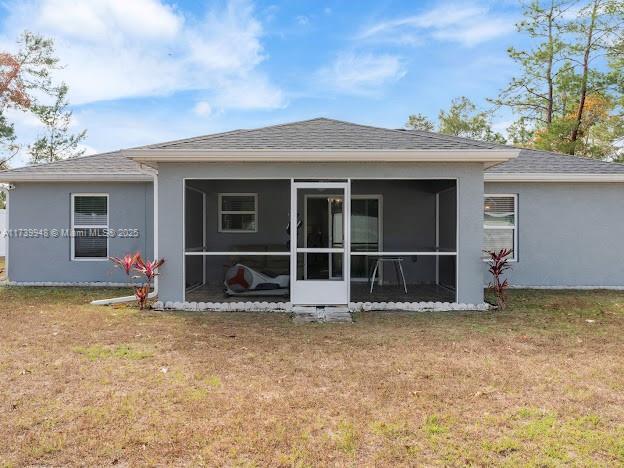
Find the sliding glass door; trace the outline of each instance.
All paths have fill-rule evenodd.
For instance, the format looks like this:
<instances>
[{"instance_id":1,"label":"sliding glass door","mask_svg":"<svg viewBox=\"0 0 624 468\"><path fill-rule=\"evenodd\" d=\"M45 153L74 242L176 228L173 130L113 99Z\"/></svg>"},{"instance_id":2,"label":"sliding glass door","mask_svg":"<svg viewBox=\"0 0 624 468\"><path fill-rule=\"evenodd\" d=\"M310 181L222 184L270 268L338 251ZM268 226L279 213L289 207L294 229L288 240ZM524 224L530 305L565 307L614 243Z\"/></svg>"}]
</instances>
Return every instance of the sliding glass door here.
<instances>
[{"instance_id":1,"label":"sliding glass door","mask_svg":"<svg viewBox=\"0 0 624 468\"><path fill-rule=\"evenodd\" d=\"M351 203L351 250L355 252L377 252L382 250L382 199L381 195L353 195ZM353 280L367 281L369 277L371 269L374 265L375 258L364 256L351 256L351 275Z\"/></svg>"}]
</instances>

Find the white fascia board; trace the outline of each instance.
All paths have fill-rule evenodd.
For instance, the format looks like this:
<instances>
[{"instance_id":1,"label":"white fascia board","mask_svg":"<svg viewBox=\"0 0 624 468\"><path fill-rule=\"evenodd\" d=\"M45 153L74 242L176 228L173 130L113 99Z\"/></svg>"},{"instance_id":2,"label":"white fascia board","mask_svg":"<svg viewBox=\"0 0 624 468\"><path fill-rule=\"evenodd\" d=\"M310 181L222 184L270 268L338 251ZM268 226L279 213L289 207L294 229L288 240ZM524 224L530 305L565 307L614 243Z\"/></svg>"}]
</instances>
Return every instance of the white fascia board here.
<instances>
[{"instance_id":1,"label":"white fascia board","mask_svg":"<svg viewBox=\"0 0 624 468\"><path fill-rule=\"evenodd\" d=\"M590 183L594 182L607 183L620 183L624 182L624 173L604 174L563 173L486 173L484 175L484 182L559 182Z\"/></svg>"},{"instance_id":2,"label":"white fascia board","mask_svg":"<svg viewBox=\"0 0 624 468\"><path fill-rule=\"evenodd\" d=\"M139 174L114 174L92 173L43 173L45 172L30 173L26 172L22 173L14 173L8 172L4 174L0 174L0 182L7 183L24 181L39 182L85 181L100 182L144 182L153 180L153 176L147 173L143 175Z\"/></svg>"},{"instance_id":3,"label":"white fascia board","mask_svg":"<svg viewBox=\"0 0 624 468\"><path fill-rule=\"evenodd\" d=\"M285 162L434 162L482 162L491 165L510 160L518 156L520 149L446 150L267 150L263 149L250 150L158 149L138 149L122 150L122 155L138 162Z\"/></svg>"}]
</instances>

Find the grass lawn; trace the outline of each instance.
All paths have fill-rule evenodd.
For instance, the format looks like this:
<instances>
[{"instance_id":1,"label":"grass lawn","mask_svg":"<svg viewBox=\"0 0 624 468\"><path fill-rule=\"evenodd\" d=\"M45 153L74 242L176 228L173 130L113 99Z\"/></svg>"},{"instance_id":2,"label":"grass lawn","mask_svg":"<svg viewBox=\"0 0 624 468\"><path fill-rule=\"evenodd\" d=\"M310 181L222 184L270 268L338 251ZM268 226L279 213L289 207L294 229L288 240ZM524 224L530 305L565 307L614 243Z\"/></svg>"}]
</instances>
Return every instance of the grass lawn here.
<instances>
[{"instance_id":1,"label":"grass lawn","mask_svg":"<svg viewBox=\"0 0 624 468\"><path fill-rule=\"evenodd\" d=\"M513 292L511 309L503 313L363 313L354 324L294 324L284 314L140 312L133 307L98 307L87 305L89 299L116 294L120 291L2 287L0 293L0 466L41 465L204 465L412 465L416 464L603 465L624 464L624 292Z\"/></svg>"}]
</instances>

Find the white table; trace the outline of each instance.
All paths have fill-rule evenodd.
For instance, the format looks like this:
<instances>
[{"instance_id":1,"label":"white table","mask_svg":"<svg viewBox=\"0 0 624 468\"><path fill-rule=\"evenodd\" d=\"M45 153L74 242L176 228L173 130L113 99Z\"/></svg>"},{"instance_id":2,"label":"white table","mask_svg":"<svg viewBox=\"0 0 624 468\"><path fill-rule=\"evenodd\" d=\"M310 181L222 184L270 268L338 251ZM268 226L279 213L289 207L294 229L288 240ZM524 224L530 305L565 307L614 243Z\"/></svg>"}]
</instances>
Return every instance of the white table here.
<instances>
[{"instance_id":1,"label":"white table","mask_svg":"<svg viewBox=\"0 0 624 468\"><path fill-rule=\"evenodd\" d=\"M378 257L371 277L371 282L369 294L373 292L375 281L376 276L380 266L385 262L389 262L393 263L397 277L397 281L400 285L400 280L402 280L403 285L405 293L407 294L407 289L406 282L403 270L402 265L404 258L400 257Z\"/></svg>"}]
</instances>

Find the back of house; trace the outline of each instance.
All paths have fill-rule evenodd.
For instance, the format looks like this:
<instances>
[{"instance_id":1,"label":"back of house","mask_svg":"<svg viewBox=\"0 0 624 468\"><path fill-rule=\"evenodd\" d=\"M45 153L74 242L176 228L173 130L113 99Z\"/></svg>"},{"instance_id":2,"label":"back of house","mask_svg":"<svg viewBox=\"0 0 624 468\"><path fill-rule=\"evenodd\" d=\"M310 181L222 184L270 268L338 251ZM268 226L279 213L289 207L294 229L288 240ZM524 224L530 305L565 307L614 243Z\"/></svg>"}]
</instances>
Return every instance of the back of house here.
<instances>
[{"instance_id":1,"label":"back of house","mask_svg":"<svg viewBox=\"0 0 624 468\"><path fill-rule=\"evenodd\" d=\"M175 308L280 309L309 305L360 308L484 308L484 285L489 280L482 252L507 248L512 250L511 286L533 288L624 288L624 218L618 213L624 196L624 165L565 155L510 147L422 131L385 129L321 118L269 127L213 134L0 172L0 182L8 183L6 268L10 285L121 285L132 281L107 259L139 251L145 256L165 258L158 282L158 295L164 306Z\"/></svg>"}]
</instances>

